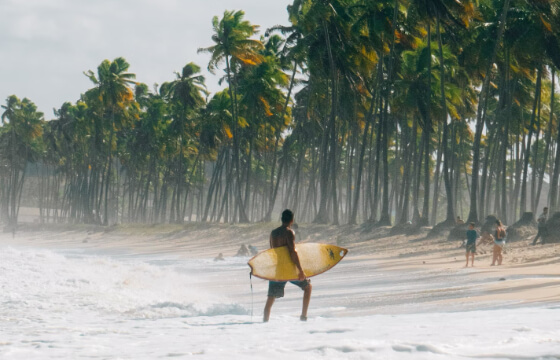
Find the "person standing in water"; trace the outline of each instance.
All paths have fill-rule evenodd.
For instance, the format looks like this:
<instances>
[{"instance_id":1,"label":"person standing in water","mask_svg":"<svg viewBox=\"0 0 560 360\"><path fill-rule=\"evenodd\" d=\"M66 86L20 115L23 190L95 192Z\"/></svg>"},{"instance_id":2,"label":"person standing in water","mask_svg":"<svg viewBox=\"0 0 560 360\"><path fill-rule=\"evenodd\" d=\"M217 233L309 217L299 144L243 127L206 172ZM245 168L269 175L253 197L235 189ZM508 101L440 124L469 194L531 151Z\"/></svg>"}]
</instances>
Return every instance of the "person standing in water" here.
<instances>
[{"instance_id":1,"label":"person standing in water","mask_svg":"<svg viewBox=\"0 0 560 360\"><path fill-rule=\"evenodd\" d=\"M301 265L295 246L295 233L290 227L294 220L294 215L291 210L287 209L282 212L282 225L271 232L270 239L270 247L273 248L287 246L291 258L298 270L299 274L297 281L289 281L293 284L301 288L304 292L302 310L300 320L307 321L307 312L310 301L312 286L310 280L306 278L305 274ZM270 317L271 308L274 303L276 298L280 298L284 296L284 289L287 282L283 281L279 282L275 281L269 281L268 295L264 311L263 322L268 322Z\"/></svg>"},{"instance_id":2,"label":"person standing in water","mask_svg":"<svg viewBox=\"0 0 560 360\"><path fill-rule=\"evenodd\" d=\"M468 267L469 257L469 253L471 257L471 267L475 266L474 265L474 258L476 251L476 241L478 237L478 233L475 229L475 224L476 223L473 222L469 223L468 231L467 229L466 233L467 240L466 245L466 263L465 267Z\"/></svg>"}]
</instances>

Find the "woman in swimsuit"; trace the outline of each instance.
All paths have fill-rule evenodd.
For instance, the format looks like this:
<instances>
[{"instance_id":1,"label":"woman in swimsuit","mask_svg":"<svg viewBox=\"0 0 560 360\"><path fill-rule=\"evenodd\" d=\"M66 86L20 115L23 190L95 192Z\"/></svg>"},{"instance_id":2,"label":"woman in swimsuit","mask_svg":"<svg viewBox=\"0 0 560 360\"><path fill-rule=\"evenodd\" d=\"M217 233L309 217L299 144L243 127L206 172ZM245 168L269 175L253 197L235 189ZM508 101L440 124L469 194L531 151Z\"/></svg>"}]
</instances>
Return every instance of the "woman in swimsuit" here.
<instances>
[{"instance_id":1,"label":"woman in swimsuit","mask_svg":"<svg viewBox=\"0 0 560 360\"><path fill-rule=\"evenodd\" d=\"M502 251L506 241L505 236L506 232L500 220L496 220L496 229L494 239L493 258L491 266L495 266L497 261L497 265L501 265L503 257L502 256Z\"/></svg>"}]
</instances>

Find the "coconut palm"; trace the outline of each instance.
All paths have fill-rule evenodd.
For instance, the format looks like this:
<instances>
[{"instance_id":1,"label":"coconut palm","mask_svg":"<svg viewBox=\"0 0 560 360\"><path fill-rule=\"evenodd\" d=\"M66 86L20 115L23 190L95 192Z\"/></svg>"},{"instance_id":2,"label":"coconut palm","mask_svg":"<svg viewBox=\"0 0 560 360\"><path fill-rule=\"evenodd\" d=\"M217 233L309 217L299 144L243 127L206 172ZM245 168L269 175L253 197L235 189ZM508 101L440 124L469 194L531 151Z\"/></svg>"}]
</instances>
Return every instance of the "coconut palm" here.
<instances>
[{"instance_id":1,"label":"coconut palm","mask_svg":"<svg viewBox=\"0 0 560 360\"><path fill-rule=\"evenodd\" d=\"M103 167L106 171L103 180L105 185L104 194L104 218L103 223L108 226L109 222L108 198L112 167L113 153L113 143L115 131L119 129L126 121L126 112L127 108L134 100L134 95L131 85L135 83L135 74L127 72L130 66L124 58L120 57L112 61L105 60L97 67L97 75L91 70L84 73L96 86L94 89L89 90L92 96L97 96L102 106L101 115L104 124L101 131L107 131L108 129L109 134L106 166Z\"/></svg>"},{"instance_id":2,"label":"coconut palm","mask_svg":"<svg viewBox=\"0 0 560 360\"><path fill-rule=\"evenodd\" d=\"M258 53L263 47L262 42L250 38L258 32L258 27L245 20L243 11L225 11L221 21L216 15L212 21L214 33L212 37L215 45L205 48L201 48L197 51L204 53L209 53L211 57L208 68L213 74L224 61L226 66L226 74L231 102L232 107L231 111L233 118L233 142L236 188L235 193L238 213L240 222L248 222L248 218L246 214L245 207L241 194L241 176L238 129L241 124L238 109L237 73L240 67L247 66L256 65L262 62L262 56Z\"/></svg>"},{"instance_id":3,"label":"coconut palm","mask_svg":"<svg viewBox=\"0 0 560 360\"><path fill-rule=\"evenodd\" d=\"M206 88L204 83L205 79L200 73L200 67L193 63L189 63L183 67L181 74L176 73L176 80L172 82L162 84L162 92L166 93L170 100L170 108L173 114L173 120L169 129L176 134L178 145L178 152L176 156L176 185L174 197L177 199L173 210L174 218L170 220L181 224L184 220L187 192L185 195L185 201L182 201L182 195L183 185L185 181L185 149L193 139L195 125L200 109L205 103Z\"/></svg>"},{"instance_id":4,"label":"coconut palm","mask_svg":"<svg viewBox=\"0 0 560 360\"><path fill-rule=\"evenodd\" d=\"M4 126L0 135L0 153L7 168L4 174L7 178L5 184L2 202L3 208L2 214L7 217L6 221L9 227L15 233L27 167L28 163L36 161L42 152L43 115L29 99L25 98L21 100L14 95L7 97L6 105L2 105L3 112L1 116L1 120Z\"/></svg>"}]
</instances>

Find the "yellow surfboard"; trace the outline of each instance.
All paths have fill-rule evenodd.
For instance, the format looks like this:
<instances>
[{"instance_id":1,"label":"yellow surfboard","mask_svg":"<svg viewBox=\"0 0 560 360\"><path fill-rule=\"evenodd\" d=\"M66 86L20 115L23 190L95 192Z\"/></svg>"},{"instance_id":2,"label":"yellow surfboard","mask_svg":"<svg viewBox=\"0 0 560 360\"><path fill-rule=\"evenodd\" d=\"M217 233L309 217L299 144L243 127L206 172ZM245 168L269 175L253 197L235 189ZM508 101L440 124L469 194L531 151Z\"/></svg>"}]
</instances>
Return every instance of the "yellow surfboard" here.
<instances>
[{"instance_id":1,"label":"yellow surfboard","mask_svg":"<svg viewBox=\"0 0 560 360\"><path fill-rule=\"evenodd\" d=\"M251 268L252 275L266 280L281 281L289 281L298 280L298 272L295 265L290 258L288 248L284 246L263 251L258 254L249 260L248 264ZM296 244L296 250L306 277L311 277L322 273L332 268L347 254L348 250L334 245L314 243L306 243L304 244Z\"/></svg>"}]
</instances>

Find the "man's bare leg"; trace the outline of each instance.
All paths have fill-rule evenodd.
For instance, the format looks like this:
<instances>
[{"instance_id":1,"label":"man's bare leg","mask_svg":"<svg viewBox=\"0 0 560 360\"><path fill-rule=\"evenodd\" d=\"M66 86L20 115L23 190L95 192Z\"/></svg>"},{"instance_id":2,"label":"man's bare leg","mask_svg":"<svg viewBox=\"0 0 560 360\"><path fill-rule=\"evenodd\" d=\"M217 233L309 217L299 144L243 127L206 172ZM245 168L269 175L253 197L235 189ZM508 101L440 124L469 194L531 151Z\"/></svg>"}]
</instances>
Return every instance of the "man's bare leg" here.
<instances>
[{"instance_id":1,"label":"man's bare leg","mask_svg":"<svg viewBox=\"0 0 560 360\"><path fill-rule=\"evenodd\" d=\"M271 308L274 303L275 299L274 297L268 296L264 311L263 322L268 322L269 320L271 309Z\"/></svg>"},{"instance_id":2,"label":"man's bare leg","mask_svg":"<svg viewBox=\"0 0 560 360\"><path fill-rule=\"evenodd\" d=\"M466 263L465 267L468 267L469 256L469 252L466 252Z\"/></svg>"},{"instance_id":3,"label":"man's bare leg","mask_svg":"<svg viewBox=\"0 0 560 360\"><path fill-rule=\"evenodd\" d=\"M473 253L475 252L471 253L471 267L474 267L474 261L475 253Z\"/></svg>"},{"instance_id":4,"label":"man's bare leg","mask_svg":"<svg viewBox=\"0 0 560 360\"><path fill-rule=\"evenodd\" d=\"M305 289L304 292L303 300L302 313L300 317L300 320L305 321L307 320L307 313L310 301L312 290L312 286L310 282Z\"/></svg>"}]
</instances>

